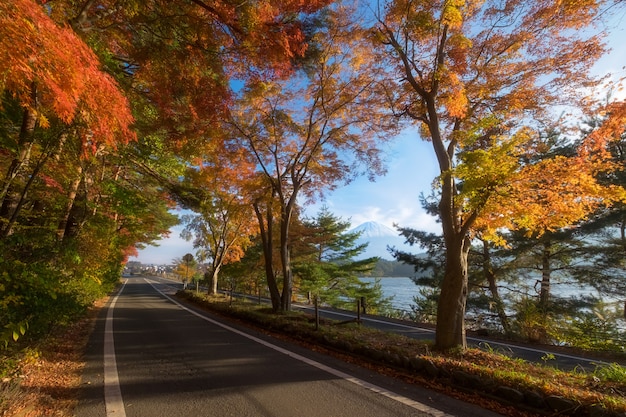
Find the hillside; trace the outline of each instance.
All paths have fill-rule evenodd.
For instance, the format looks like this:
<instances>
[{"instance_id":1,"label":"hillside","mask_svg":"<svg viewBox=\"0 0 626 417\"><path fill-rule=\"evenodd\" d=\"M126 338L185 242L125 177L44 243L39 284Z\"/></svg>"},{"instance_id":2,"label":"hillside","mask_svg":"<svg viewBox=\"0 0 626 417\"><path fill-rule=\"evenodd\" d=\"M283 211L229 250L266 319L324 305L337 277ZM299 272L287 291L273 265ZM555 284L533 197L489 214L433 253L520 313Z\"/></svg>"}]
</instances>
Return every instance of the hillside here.
<instances>
[{"instance_id":1,"label":"hillside","mask_svg":"<svg viewBox=\"0 0 626 417\"><path fill-rule=\"evenodd\" d=\"M410 278L415 276L414 267L397 261L393 261L382 259L380 259L373 270L369 276L374 277L406 277Z\"/></svg>"}]
</instances>

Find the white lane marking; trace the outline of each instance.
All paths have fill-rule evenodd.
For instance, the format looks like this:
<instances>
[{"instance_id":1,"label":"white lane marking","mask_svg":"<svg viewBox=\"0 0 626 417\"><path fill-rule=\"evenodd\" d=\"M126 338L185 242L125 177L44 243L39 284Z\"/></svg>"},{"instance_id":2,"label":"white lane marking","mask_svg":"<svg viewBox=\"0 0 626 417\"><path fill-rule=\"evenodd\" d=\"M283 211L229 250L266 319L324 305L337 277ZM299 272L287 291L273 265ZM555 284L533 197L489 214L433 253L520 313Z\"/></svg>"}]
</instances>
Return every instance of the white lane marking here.
<instances>
[{"instance_id":1,"label":"white lane marking","mask_svg":"<svg viewBox=\"0 0 626 417\"><path fill-rule=\"evenodd\" d=\"M113 299L108 309L105 323L104 342L104 391L106 415L108 416L125 417L126 415L120 388L115 353L113 327L113 311L118 298L128 281L127 279L118 293Z\"/></svg>"},{"instance_id":2,"label":"white lane marking","mask_svg":"<svg viewBox=\"0 0 626 417\"><path fill-rule=\"evenodd\" d=\"M243 332L207 317L188 308L164 293L153 284L153 281L144 278L144 280L163 296L184 310L206 321L249 339L288 356L336 376L357 385L413 408L421 412L427 413L433 417L453 417L441 411L428 406L368 382L305 357Z\"/></svg>"}]
</instances>

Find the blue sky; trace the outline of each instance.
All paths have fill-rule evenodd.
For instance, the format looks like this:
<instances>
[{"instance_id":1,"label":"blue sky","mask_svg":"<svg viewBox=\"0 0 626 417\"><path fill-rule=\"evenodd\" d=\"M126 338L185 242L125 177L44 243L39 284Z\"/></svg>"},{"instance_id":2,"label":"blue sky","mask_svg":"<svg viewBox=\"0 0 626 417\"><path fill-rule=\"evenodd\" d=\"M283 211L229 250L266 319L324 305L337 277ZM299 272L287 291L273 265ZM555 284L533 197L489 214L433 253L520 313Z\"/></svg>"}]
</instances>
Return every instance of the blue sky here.
<instances>
[{"instance_id":1,"label":"blue sky","mask_svg":"<svg viewBox=\"0 0 626 417\"><path fill-rule=\"evenodd\" d=\"M429 194L434 180L439 171L431 144L420 139L416 131L407 130L386 146L387 161L387 174L377 178L373 183L365 177L360 177L348 185L339 187L320 201L305 210L306 215L314 216L324 204L334 215L351 221L353 228L367 221L375 221L392 228L394 223L434 232L440 230L434 219L422 210L419 200L420 193Z\"/></svg>"},{"instance_id":2,"label":"blue sky","mask_svg":"<svg viewBox=\"0 0 626 417\"><path fill-rule=\"evenodd\" d=\"M322 205L326 205L333 214L345 220L350 220L353 228L367 221L375 221L392 228L395 222L401 226L434 232L440 232L440 226L421 207L419 200L420 193L430 194L432 182L439 172L431 144L420 139L416 129L405 131L386 146L387 158L387 174L371 182L365 177L359 178L346 186L341 186L326 196L324 200L305 208L305 215L312 216L316 214ZM596 64L595 71L599 76L610 73L613 81L626 77L626 48L623 43L626 38L626 17L623 12L617 14L611 22L609 28L611 35L608 41L613 50ZM146 264L170 264L174 258L180 258L187 253L195 254L192 244L180 238L181 227L174 227L169 238L158 241L159 247L150 246L139 252L139 256L130 258ZM626 93L622 91L616 94L623 99Z\"/></svg>"},{"instance_id":3,"label":"blue sky","mask_svg":"<svg viewBox=\"0 0 626 417\"><path fill-rule=\"evenodd\" d=\"M431 185L438 172L437 164L430 143L420 140L416 132L406 131L385 146L387 165L387 174L371 182L365 177L361 177L346 186L341 186L321 200L305 209L305 216L314 216L324 204L333 214L345 220L350 220L353 228L367 221L376 221L391 228L395 222L401 226L408 226L423 230L439 232L439 226L434 219L423 211L419 202L419 193L430 194ZM140 251L138 257L132 257L130 261L137 260L146 264L170 264L173 258L180 258L187 253L195 254L192 243L180 238L181 227L174 227L169 238L158 241L159 247L150 246Z\"/></svg>"}]
</instances>

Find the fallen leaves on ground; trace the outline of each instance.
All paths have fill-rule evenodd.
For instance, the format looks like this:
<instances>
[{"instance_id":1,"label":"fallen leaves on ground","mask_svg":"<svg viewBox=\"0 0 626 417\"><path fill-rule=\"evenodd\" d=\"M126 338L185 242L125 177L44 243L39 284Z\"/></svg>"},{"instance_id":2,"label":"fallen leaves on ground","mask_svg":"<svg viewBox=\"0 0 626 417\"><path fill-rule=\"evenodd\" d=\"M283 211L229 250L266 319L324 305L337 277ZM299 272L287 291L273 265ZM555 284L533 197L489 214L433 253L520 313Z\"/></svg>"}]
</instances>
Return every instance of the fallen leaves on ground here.
<instances>
[{"instance_id":1,"label":"fallen leaves on ground","mask_svg":"<svg viewBox=\"0 0 626 417\"><path fill-rule=\"evenodd\" d=\"M89 312L85 317L51 335L37 347L24 350L18 364L17 372L11 377L4 378L0 384L0 416L5 417L65 417L73 414L73 410L78 401L81 374L84 367L83 355L90 335L93 329L97 315L106 300L101 300Z\"/></svg>"}]
</instances>

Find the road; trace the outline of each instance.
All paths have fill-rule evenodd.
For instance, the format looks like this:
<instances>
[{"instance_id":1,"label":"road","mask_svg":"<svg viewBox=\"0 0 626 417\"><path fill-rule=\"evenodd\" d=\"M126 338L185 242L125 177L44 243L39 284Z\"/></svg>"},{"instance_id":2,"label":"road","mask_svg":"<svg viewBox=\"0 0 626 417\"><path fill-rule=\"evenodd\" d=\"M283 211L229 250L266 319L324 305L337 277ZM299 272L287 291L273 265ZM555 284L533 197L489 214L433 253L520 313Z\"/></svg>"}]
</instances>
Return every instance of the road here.
<instances>
[{"instance_id":1,"label":"road","mask_svg":"<svg viewBox=\"0 0 626 417\"><path fill-rule=\"evenodd\" d=\"M181 305L171 297L175 290L171 286L142 278L130 278L103 312L97 323L89 344L81 389L81 399L76 410L76 417L100 417L247 416L289 417L300 416L357 416L361 417L434 416L493 417L497 414L455 400L437 393L382 376L353 364L349 364L220 320L215 316Z\"/></svg>"}]
</instances>

